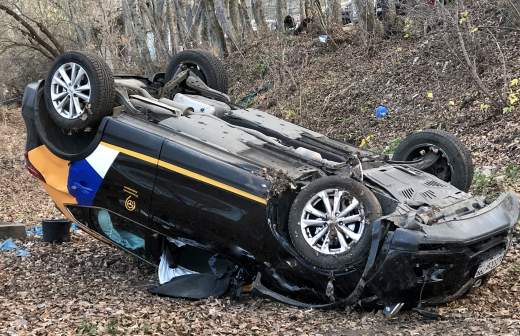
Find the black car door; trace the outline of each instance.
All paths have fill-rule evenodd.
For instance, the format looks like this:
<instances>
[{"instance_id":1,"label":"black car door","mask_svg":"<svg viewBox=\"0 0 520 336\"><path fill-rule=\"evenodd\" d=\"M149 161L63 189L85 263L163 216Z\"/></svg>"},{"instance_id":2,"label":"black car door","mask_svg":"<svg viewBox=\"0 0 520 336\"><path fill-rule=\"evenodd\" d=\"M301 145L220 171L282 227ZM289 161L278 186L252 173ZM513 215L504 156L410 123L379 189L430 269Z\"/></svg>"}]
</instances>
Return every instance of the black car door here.
<instances>
[{"instance_id":1,"label":"black car door","mask_svg":"<svg viewBox=\"0 0 520 336\"><path fill-rule=\"evenodd\" d=\"M254 172L255 167L249 167L245 164L231 164L214 152L192 146L188 146L173 139L167 139L164 143L160 157L153 199L153 217L154 227L176 237L187 238L214 250L229 250L238 247L249 249L249 244L256 240L260 240L265 232L266 212L266 181Z\"/></svg>"}]
</instances>

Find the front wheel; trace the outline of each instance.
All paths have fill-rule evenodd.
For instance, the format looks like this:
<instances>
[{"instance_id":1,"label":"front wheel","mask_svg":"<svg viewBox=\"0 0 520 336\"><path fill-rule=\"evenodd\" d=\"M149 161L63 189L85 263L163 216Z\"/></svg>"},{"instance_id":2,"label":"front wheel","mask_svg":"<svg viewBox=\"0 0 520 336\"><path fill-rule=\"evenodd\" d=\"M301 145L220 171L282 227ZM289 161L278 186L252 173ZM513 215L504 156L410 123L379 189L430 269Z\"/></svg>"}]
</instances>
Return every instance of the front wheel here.
<instances>
[{"instance_id":1,"label":"front wheel","mask_svg":"<svg viewBox=\"0 0 520 336\"><path fill-rule=\"evenodd\" d=\"M474 167L470 153L464 145L452 134L441 130L429 129L412 134L407 137L398 145L392 158L395 161L411 161L420 160L425 157L428 153L435 153L438 157L437 161L427 168L423 170L451 184L463 191L468 191L471 185L474 171Z\"/></svg>"},{"instance_id":2,"label":"front wheel","mask_svg":"<svg viewBox=\"0 0 520 336\"><path fill-rule=\"evenodd\" d=\"M295 248L306 260L317 267L324 269L344 269L358 266L365 261L370 244L371 231L370 224L382 215L381 206L372 192L362 184L350 178L330 177L323 177L312 182L299 193L291 206L288 225L289 234Z\"/></svg>"}]
</instances>

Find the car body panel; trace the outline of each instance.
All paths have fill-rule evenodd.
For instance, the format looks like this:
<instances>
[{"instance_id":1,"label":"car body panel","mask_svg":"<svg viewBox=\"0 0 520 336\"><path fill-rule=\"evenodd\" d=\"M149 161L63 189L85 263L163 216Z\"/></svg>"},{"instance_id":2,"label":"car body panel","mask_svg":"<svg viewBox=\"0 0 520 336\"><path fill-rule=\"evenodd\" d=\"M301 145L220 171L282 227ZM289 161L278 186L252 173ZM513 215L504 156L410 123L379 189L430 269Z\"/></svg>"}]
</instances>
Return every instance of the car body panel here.
<instances>
[{"instance_id":1,"label":"car body panel","mask_svg":"<svg viewBox=\"0 0 520 336\"><path fill-rule=\"evenodd\" d=\"M41 174L46 181L41 184L54 201L59 210L70 219L71 217L65 206L67 204L76 204L77 202L73 196L69 194L67 186L69 167L69 162L58 157L51 153L47 147L43 145L41 145L28 151L28 159L31 163Z\"/></svg>"}]
</instances>

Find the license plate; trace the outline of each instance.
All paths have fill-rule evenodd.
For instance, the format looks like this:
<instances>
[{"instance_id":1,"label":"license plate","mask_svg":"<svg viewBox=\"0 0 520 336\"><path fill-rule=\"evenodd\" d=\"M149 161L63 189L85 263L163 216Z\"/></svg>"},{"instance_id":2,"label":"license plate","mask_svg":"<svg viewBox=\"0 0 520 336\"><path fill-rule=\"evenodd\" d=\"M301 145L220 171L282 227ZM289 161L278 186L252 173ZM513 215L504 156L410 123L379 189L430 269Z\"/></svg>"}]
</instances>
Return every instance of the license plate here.
<instances>
[{"instance_id":1,"label":"license plate","mask_svg":"<svg viewBox=\"0 0 520 336\"><path fill-rule=\"evenodd\" d=\"M478 278L488 273L494 269L498 266L499 266L503 259L505 254L505 251L502 252L482 262L479 266L476 272L475 277L476 278Z\"/></svg>"}]
</instances>

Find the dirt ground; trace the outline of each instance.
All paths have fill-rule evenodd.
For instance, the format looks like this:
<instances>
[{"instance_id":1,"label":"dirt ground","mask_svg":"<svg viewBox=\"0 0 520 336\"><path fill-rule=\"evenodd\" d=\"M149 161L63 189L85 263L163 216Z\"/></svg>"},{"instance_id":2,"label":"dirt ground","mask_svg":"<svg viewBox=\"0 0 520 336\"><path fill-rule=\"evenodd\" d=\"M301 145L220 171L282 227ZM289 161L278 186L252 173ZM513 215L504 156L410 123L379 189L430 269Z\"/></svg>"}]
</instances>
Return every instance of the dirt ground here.
<instances>
[{"instance_id":1,"label":"dirt ground","mask_svg":"<svg viewBox=\"0 0 520 336\"><path fill-rule=\"evenodd\" d=\"M479 334L520 335L520 237L517 233L504 263L485 286L472 290L468 296L438 308L441 319L434 321L425 319L414 312L403 312L394 320L385 320L380 311L326 311L298 309L259 298L249 298L242 302L214 299L195 302L152 296L146 289L156 281L155 270L141 264L119 251L78 232L70 243L49 246L36 237L21 244L31 253L29 257L17 257L14 252L0 252L0 335L199 335L247 334L256 335L456 335ZM520 112L518 108L510 113L492 113L481 106L487 101L478 94L462 66L440 51L440 40L433 38L407 41L397 44L391 41L382 41L368 57L346 34L338 48L333 49L307 37L273 38L254 43L227 61L232 83L230 95L246 104L258 106L284 118L334 137L360 144L364 138L368 148L379 151L387 151L409 132L426 127L439 127L456 133L473 153L479 172L486 166L493 166L493 188L520 192L518 179L507 178L506 169L520 165ZM45 218L60 217L36 180L23 169L24 127L17 109L0 110L0 221L21 222L30 227ZM504 51L513 78L520 77L520 34L511 33ZM484 77L488 84L501 85L496 78L500 64L490 62ZM390 116L382 121L373 118L373 110L379 103L390 107Z\"/></svg>"}]
</instances>

